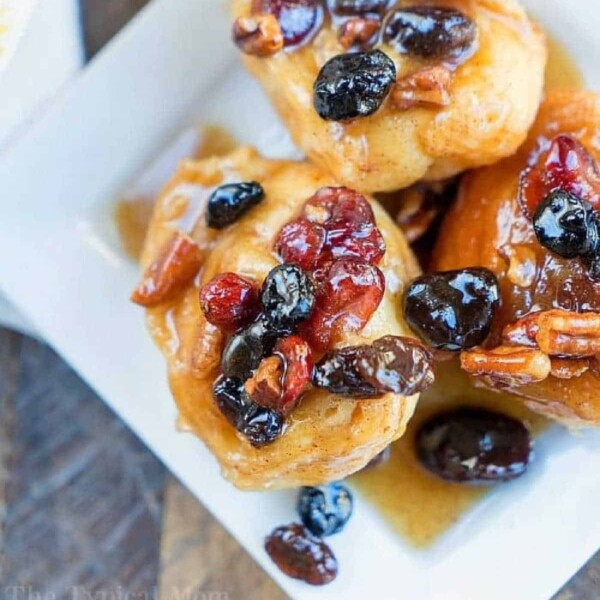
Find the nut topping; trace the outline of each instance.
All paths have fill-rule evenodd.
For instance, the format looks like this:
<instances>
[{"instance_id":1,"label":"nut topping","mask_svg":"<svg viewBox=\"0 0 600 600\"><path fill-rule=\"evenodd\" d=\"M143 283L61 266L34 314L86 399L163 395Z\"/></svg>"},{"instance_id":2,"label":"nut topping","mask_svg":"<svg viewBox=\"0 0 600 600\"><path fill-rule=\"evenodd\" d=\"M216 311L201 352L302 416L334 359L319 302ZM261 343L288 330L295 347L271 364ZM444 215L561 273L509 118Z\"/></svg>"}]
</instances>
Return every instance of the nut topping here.
<instances>
[{"instance_id":1,"label":"nut topping","mask_svg":"<svg viewBox=\"0 0 600 600\"><path fill-rule=\"evenodd\" d=\"M380 20L375 18L353 17L344 22L340 28L338 34L339 40L343 48L347 50L357 45L360 49L367 49L373 45L376 39L376 35L381 25Z\"/></svg>"},{"instance_id":2,"label":"nut topping","mask_svg":"<svg viewBox=\"0 0 600 600\"><path fill-rule=\"evenodd\" d=\"M461 366L467 373L477 376L487 376L492 382L512 386L525 385L542 381L549 376L551 368L551 362L548 356L539 350L521 346L503 346L490 350L479 349L468 351L463 351L460 356Z\"/></svg>"},{"instance_id":3,"label":"nut topping","mask_svg":"<svg viewBox=\"0 0 600 600\"><path fill-rule=\"evenodd\" d=\"M424 107L435 107L446 106L450 104L450 89L452 82L452 72L444 66L439 65L425 68L415 73L397 81L392 91L391 100L395 107L402 110L406 110L417 106Z\"/></svg>"},{"instance_id":4,"label":"nut topping","mask_svg":"<svg viewBox=\"0 0 600 600\"><path fill-rule=\"evenodd\" d=\"M151 307L158 305L171 299L184 289L196 276L202 264L203 254L194 241L188 236L177 232L166 245L156 260L146 269L141 282L131 296L132 301L142 306Z\"/></svg>"},{"instance_id":5,"label":"nut topping","mask_svg":"<svg viewBox=\"0 0 600 600\"><path fill-rule=\"evenodd\" d=\"M269 14L259 14L249 17L240 17L235 20L232 33L234 42L244 53L255 56L262 57L267 57L273 55L283 48L284 42L282 31L276 16Z\"/></svg>"},{"instance_id":6,"label":"nut topping","mask_svg":"<svg viewBox=\"0 0 600 600\"><path fill-rule=\"evenodd\" d=\"M282 393L283 362L279 356L272 356L263 360L260 364L254 376L247 380L244 387L246 392L252 401L266 408L276 408Z\"/></svg>"},{"instance_id":7,"label":"nut topping","mask_svg":"<svg viewBox=\"0 0 600 600\"><path fill-rule=\"evenodd\" d=\"M564 379L566 380L578 377L590 369L590 363L588 359L575 359L553 358L551 360L551 375L559 379Z\"/></svg>"}]
</instances>

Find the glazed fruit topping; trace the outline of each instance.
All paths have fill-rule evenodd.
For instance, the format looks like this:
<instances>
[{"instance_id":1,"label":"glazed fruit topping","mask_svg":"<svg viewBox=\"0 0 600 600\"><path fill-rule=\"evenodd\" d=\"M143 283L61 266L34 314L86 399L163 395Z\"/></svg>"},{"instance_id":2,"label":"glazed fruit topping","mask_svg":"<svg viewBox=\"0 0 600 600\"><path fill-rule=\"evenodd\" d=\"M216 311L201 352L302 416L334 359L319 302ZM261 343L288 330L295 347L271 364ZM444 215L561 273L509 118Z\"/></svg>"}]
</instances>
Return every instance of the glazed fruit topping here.
<instances>
[{"instance_id":1,"label":"glazed fruit topping","mask_svg":"<svg viewBox=\"0 0 600 600\"><path fill-rule=\"evenodd\" d=\"M532 218L539 204L543 201L553 192L560 190L573 195L588 203L595 209L600 208L600 172L594 159L580 142L571 136L567 135L558 135L545 147L535 153L532 157L529 165L521 174L519 192L519 200L521 208L527 217Z\"/></svg>"},{"instance_id":2,"label":"glazed fruit topping","mask_svg":"<svg viewBox=\"0 0 600 600\"><path fill-rule=\"evenodd\" d=\"M324 585L334 580L337 575L338 567L336 559L330 548L322 541L312 535L307 528L300 524L291 524L277 528L265 539L265 550L282 572L293 578L302 580L311 585Z\"/></svg>"},{"instance_id":3,"label":"glazed fruit topping","mask_svg":"<svg viewBox=\"0 0 600 600\"><path fill-rule=\"evenodd\" d=\"M483 268L470 268L461 270L435 273L422 276L414 280L407 289L404 300L404 312L407 322L428 344L437 349L453 351L474 347L482 343L489 334L493 317L499 305L500 294L498 281L492 272Z\"/></svg>"},{"instance_id":4,"label":"glazed fruit topping","mask_svg":"<svg viewBox=\"0 0 600 600\"><path fill-rule=\"evenodd\" d=\"M203 256L196 243L189 237L180 233L176 233L162 250L159 256L145 271L141 282L132 294L131 299L135 303L145 307L153 307L170 300L187 287L197 275L201 267Z\"/></svg>"},{"instance_id":5,"label":"glazed fruit topping","mask_svg":"<svg viewBox=\"0 0 600 600\"><path fill-rule=\"evenodd\" d=\"M534 230L540 244L551 251L565 258L586 257L592 257L597 253L600 242L600 212L595 211L590 203L583 200L579 197L562 189L558 189L551 192L537 207L533 217Z\"/></svg>"},{"instance_id":6,"label":"glazed fruit topping","mask_svg":"<svg viewBox=\"0 0 600 600\"><path fill-rule=\"evenodd\" d=\"M261 299L266 320L269 325L279 332L291 332L302 322L307 320L310 316L315 304L315 292L312 282L303 270L296 265L284 264L275 268L269 273L264 282L261 294Z\"/></svg>"},{"instance_id":7,"label":"glazed fruit topping","mask_svg":"<svg viewBox=\"0 0 600 600\"><path fill-rule=\"evenodd\" d=\"M264 191L261 185L256 182L241 182L243 183L225 184L217 188L209 198L206 213L206 221L208 226L217 229L221 229L235 222L245 213L251 208L261 202L264 197Z\"/></svg>"},{"instance_id":8,"label":"glazed fruit topping","mask_svg":"<svg viewBox=\"0 0 600 600\"><path fill-rule=\"evenodd\" d=\"M223 352L221 364L222 371L226 376L239 378L243 381L251 377L254 371L259 365L263 357L269 354L274 345L275 341L273 334L267 330L267 326L261 318L253 324L231 336Z\"/></svg>"},{"instance_id":9,"label":"glazed fruit topping","mask_svg":"<svg viewBox=\"0 0 600 600\"><path fill-rule=\"evenodd\" d=\"M309 321L303 326L302 330L312 347L318 350L326 350L330 345L342 332L355 331L362 329L380 304L385 290L385 277L378 268L362 260L352 259L337 259L326 272L317 292L316 306Z\"/></svg>"},{"instance_id":10,"label":"glazed fruit topping","mask_svg":"<svg viewBox=\"0 0 600 600\"><path fill-rule=\"evenodd\" d=\"M301 45L314 36L320 27L322 20L322 6L317 0L253 0L252 10L254 14L266 13L274 15L278 20L283 36L285 47Z\"/></svg>"},{"instance_id":11,"label":"glazed fruit topping","mask_svg":"<svg viewBox=\"0 0 600 600\"><path fill-rule=\"evenodd\" d=\"M254 447L261 447L273 442L282 435L284 427L284 417L272 409L260 406L249 399L244 389L241 379L233 377L220 377L215 383L213 390L213 396L218 407L229 423L245 436Z\"/></svg>"},{"instance_id":12,"label":"glazed fruit topping","mask_svg":"<svg viewBox=\"0 0 600 600\"><path fill-rule=\"evenodd\" d=\"M326 235L326 230L320 225L310 222L307 218L301 217L291 222L284 226L278 236L275 248L284 263L296 264L301 268L307 271L314 269L325 245Z\"/></svg>"},{"instance_id":13,"label":"glazed fruit topping","mask_svg":"<svg viewBox=\"0 0 600 600\"><path fill-rule=\"evenodd\" d=\"M259 307L257 291L251 282L233 273L224 273L217 276L200 288L200 306L206 318L209 322L225 331L234 331L252 322L258 313Z\"/></svg>"},{"instance_id":14,"label":"glazed fruit topping","mask_svg":"<svg viewBox=\"0 0 600 600\"><path fill-rule=\"evenodd\" d=\"M275 408L282 414L289 415L298 404L301 397L311 384L313 365L312 352L307 342L298 336L292 336L278 340L275 348L275 354L283 360L283 392L278 404Z\"/></svg>"},{"instance_id":15,"label":"glazed fruit topping","mask_svg":"<svg viewBox=\"0 0 600 600\"><path fill-rule=\"evenodd\" d=\"M338 55L332 58L321 68L314 85L314 106L318 114L325 120L344 121L370 115L379 109L394 84L396 77L396 69L393 61L385 54L379 50Z\"/></svg>"},{"instance_id":16,"label":"glazed fruit topping","mask_svg":"<svg viewBox=\"0 0 600 600\"><path fill-rule=\"evenodd\" d=\"M390 0L330 0L330 5L331 11L335 14L349 16L364 15L370 13L376 13L381 14L387 9L390 4Z\"/></svg>"},{"instance_id":17,"label":"glazed fruit topping","mask_svg":"<svg viewBox=\"0 0 600 600\"><path fill-rule=\"evenodd\" d=\"M329 536L341 532L351 517L353 508L353 498L348 488L339 483L332 483L327 485L316 487L301 487L297 503L297 510L304 526L313 534L319 537Z\"/></svg>"},{"instance_id":18,"label":"glazed fruit topping","mask_svg":"<svg viewBox=\"0 0 600 600\"><path fill-rule=\"evenodd\" d=\"M455 482L473 482L490 483L512 480L524 474L533 456L533 444L528 429L519 421L504 415L482 409L462 408L450 412L439 414L423 425L417 435L417 450L420 461L428 469L443 479Z\"/></svg>"},{"instance_id":19,"label":"glazed fruit topping","mask_svg":"<svg viewBox=\"0 0 600 600\"><path fill-rule=\"evenodd\" d=\"M432 356L419 342L410 338L386 336L377 340L373 344L343 348L327 354L316 366L313 372L313 385L343 396L361 398L373 398L391 392L407 396L423 391L434 381Z\"/></svg>"},{"instance_id":20,"label":"glazed fruit topping","mask_svg":"<svg viewBox=\"0 0 600 600\"><path fill-rule=\"evenodd\" d=\"M394 48L397 52L428 59L444 59L452 61L464 57L475 45L477 32L475 23L460 11L446 7L424 6L414 6L400 9L391 13L386 22L383 34L384 41Z\"/></svg>"}]
</instances>

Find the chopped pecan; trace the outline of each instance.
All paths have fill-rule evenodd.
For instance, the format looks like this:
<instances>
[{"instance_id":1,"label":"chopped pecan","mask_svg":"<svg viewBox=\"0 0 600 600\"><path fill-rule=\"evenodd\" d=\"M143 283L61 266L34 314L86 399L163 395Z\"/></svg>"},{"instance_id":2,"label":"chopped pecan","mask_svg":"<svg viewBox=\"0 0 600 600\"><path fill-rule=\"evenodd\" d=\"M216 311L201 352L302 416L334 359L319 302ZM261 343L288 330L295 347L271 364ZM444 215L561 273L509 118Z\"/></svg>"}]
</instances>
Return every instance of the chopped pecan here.
<instances>
[{"instance_id":1,"label":"chopped pecan","mask_svg":"<svg viewBox=\"0 0 600 600\"><path fill-rule=\"evenodd\" d=\"M236 44L244 53L255 56L264 57L270 56L276 53L283 48L284 42L283 34L277 18L271 14L259 14L247 17L240 17L235 20L233 27L233 39Z\"/></svg>"},{"instance_id":2,"label":"chopped pecan","mask_svg":"<svg viewBox=\"0 0 600 600\"><path fill-rule=\"evenodd\" d=\"M283 388L282 383L284 371L284 367L282 359L278 356L272 356L263 360L260 364L254 375L246 381L245 386L246 392L252 401L266 408L278 409L283 392Z\"/></svg>"},{"instance_id":3,"label":"chopped pecan","mask_svg":"<svg viewBox=\"0 0 600 600\"><path fill-rule=\"evenodd\" d=\"M428 106L432 107L447 106L450 102L450 89L452 81L452 72L444 66L438 65L425 68L397 81L392 91L391 98L392 102L397 109L405 110L417 106Z\"/></svg>"},{"instance_id":4,"label":"chopped pecan","mask_svg":"<svg viewBox=\"0 0 600 600\"><path fill-rule=\"evenodd\" d=\"M146 269L141 282L132 294L131 300L140 305L147 307L155 306L170 300L187 286L197 274L202 264L203 254L194 241L188 236L177 232L165 246L156 260Z\"/></svg>"},{"instance_id":5,"label":"chopped pecan","mask_svg":"<svg viewBox=\"0 0 600 600\"><path fill-rule=\"evenodd\" d=\"M396 221L409 242L414 242L425 234L444 206L442 203L433 201L436 197L436 191L421 183L401 191L399 195L400 208L396 216Z\"/></svg>"},{"instance_id":6,"label":"chopped pecan","mask_svg":"<svg viewBox=\"0 0 600 600\"><path fill-rule=\"evenodd\" d=\"M551 368L550 358L544 353L538 350L521 346L500 346L492 350L479 349L462 352L460 357L462 369L472 375L479 376L485 376L492 381L511 386L524 385L541 381L549 376Z\"/></svg>"},{"instance_id":7,"label":"chopped pecan","mask_svg":"<svg viewBox=\"0 0 600 600\"><path fill-rule=\"evenodd\" d=\"M550 310L539 313L538 322L539 331L536 336L536 340L540 349L549 355L554 356L580 358L593 356L600 353L600 313L577 313L569 311L555 310Z\"/></svg>"},{"instance_id":8,"label":"chopped pecan","mask_svg":"<svg viewBox=\"0 0 600 600\"><path fill-rule=\"evenodd\" d=\"M526 347L537 348L536 338L539 331L538 319L541 313L536 312L527 315L519 320L504 327L502 337L504 344L509 345L528 346Z\"/></svg>"},{"instance_id":9,"label":"chopped pecan","mask_svg":"<svg viewBox=\"0 0 600 600\"><path fill-rule=\"evenodd\" d=\"M587 359L577 359L551 358L551 375L559 379L570 379L581 376L584 373L590 369L590 361Z\"/></svg>"},{"instance_id":10,"label":"chopped pecan","mask_svg":"<svg viewBox=\"0 0 600 600\"><path fill-rule=\"evenodd\" d=\"M381 22L378 18L353 17L344 22L339 31L338 38L344 49L348 50L354 46L358 46L362 49L366 49L372 46L375 41L375 37L381 26Z\"/></svg>"},{"instance_id":11,"label":"chopped pecan","mask_svg":"<svg viewBox=\"0 0 600 600\"><path fill-rule=\"evenodd\" d=\"M195 378L203 379L211 375L220 366L223 341L223 334L219 329L202 318L196 334L196 340L193 346L191 354L191 370Z\"/></svg>"}]
</instances>

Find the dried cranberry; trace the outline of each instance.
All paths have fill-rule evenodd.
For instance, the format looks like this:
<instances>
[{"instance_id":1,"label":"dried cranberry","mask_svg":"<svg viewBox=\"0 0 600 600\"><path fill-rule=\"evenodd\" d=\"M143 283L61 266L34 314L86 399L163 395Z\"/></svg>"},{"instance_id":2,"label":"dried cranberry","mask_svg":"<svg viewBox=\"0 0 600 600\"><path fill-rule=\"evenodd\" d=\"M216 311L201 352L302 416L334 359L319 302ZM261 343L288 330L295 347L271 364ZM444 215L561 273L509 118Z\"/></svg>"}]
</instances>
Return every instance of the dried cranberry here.
<instances>
[{"instance_id":1,"label":"dried cranberry","mask_svg":"<svg viewBox=\"0 0 600 600\"><path fill-rule=\"evenodd\" d=\"M304 43L317 32L320 27L322 19L322 9L320 3L316 0L253 0L253 12L273 14L277 19L280 25L284 39L284 46L294 46Z\"/></svg>"},{"instance_id":2,"label":"dried cranberry","mask_svg":"<svg viewBox=\"0 0 600 600\"><path fill-rule=\"evenodd\" d=\"M393 61L385 54L379 50L343 54L335 56L325 63L318 75L314 85L314 107L320 117L326 120L342 121L370 115L379 109L394 84L396 77L396 69Z\"/></svg>"},{"instance_id":3,"label":"dried cranberry","mask_svg":"<svg viewBox=\"0 0 600 600\"><path fill-rule=\"evenodd\" d=\"M329 221L350 221L359 223L364 222L374 223L374 214L370 205L363 195L347 187L322 187L304 203L303 213L309 221L325 224Z\"/></svg>"},{"instance_id":4,"label":"dried cranberry","mask_svg":"<svg viewBox=\"0 0 600 600\"><path fill-rule=\"evenodd\" d=\"M332 339L344 331L358 331L366 324L379 305L383 297L385 288L385 277L378 268L361 260L353 259L339 259L333 263L327 272L318 290L315 308L309 321L302 328L314 348L324 350L328 348Z\"/></svg>"},{"instance_id":5,"label":"dried cranberry","mask_svg":"<svg viewBox=\"0 0 600 600\"><path fill-rule=\"evenodd\" d=\"M265 317L269 325L279 332L291 332L300 323L309 318L315 304L315 294L312 282L303 270L295 265L283 264L273 269L266 278L262 286L261 299Z\"/></svg>"},{"instance_id":6,"label":"dried cranberry","mask_svg":"<svg viewBox=\"0 0 600 600\"><path fill-rule=\"evenodd\" d=\"M338 569L336 558L330 548L322 541L314 537L302 524L291 524L277 528L265 539L265 549L269 556L282 572L293 578L302 580L312 585L324 585L334 580L337 575Z\"/></svg>"},{"instance_id":7,"label":"dried cranberry","mask_svg":"<svg viewBox=\"0 0 600 600\"><path fill-rule=\"evenodd\" d=\"M201 308L207 320L214 325L226 331L232 331L251 322L256 317L258 310L258 294L252 283L233 273L225 273L217 276L201 287L200 292L200 302Z\"/></svg>"},{"instance_id":8,"label":"dried cranberry","mask_svg":"<svg viewBox=\"0 0 600 600\"><path fill-rule=\"evenodd\" d=\"M303 523L314 535L321 537L336 534L343 529L351 517L353 508L353 498L348 488L339 483L333 483L317 487L301 487L296 508Z\"/></svg>"},{"instance_id":9,"label":"dried cranberry","mask_svg":"<svg viewBox=\"0 0 600 600\"><path fill-rule=\"evenodd\" d=\"M311 349L306 341L296 335L280 339L275 346L275 353L281 357L284 363L283 390L277 409L281 414L287 415L296 407L302 395L311 384L313 365Z\"/></svg>"},{"instance_id":10,"label":"dried cranberry","mask_svg":"<svg viewBox=\"0 0 600 600\"><path fill-rule=\"evenodd\" d=\"M473 47L476 39L476 24L460 11L446 7L424 6L412 6L393 11L384 25L383 40L401 54L408 54L424 58L447 59L458 59Z\"/></svg>"},{"instance_id":11,"label":"dried cranberry","mask_svg":"<svg viewBox=\"0 0 600 600\"><path fill-rule=\"evenodd\" d=\"M208 226L212 228L221 229L233 223L254 206L262 201L264 197L264 191L261 185L256 182L244 182L240 183L225 184L217 188L209 198L206 213L206 222Z\"/></svg>"},{"instance_id":12,"label":"dried cranberry","mask_svg":"<svg viewBox=\"0 0 600 600\"><path fill-rule=\"evenodd\" d=\"M276 241L275 248L284 263L293 264L297 265L306 271L310 271L315 267L323 249L326 238L326 233L324 228L320 225L311 222L305 218L299 218L284 226L280 232Z\"/></svg>"},{"instance_id":13,"label":"dried cranberry","mask_svg":"<svg viewBox=\"0 0 600 600\"><path fill-rule=\"evenodd\" d=\"M392 0L330 0L330 10L335 14L345 16L365 15L371 13L382 14L390 5Z\"/></svg>"},{"instance_id":14,"label":"dried cranberry","mask_svg":"<svg viewBox=\"0 0 600 600\"><path fill-rule=\"evenodd\" d=\"M388 392L409 396L424 390L434 381L432 356L424 347L413 339L394 336L386 336L377 340L373 344L343 348L329 353L317 364L313 372L313 384L317 387L324 388L336 394L351 397L367 398L380 396Z\"/></svg>"},{"instance_id":15,"label":"dried cranberry","mask_svg":"<svg viewBox=\"0 0 600 600\"><path fill-rule=\"evenodd\" d=\"M462 408L449 412L440 414L424 424L419 431L416 439L419 458L425 467L443 479L456 482L497 482L510 480L520 476L525 472L533 456L533 445L528 429L519 421L504 415L482 409Z\"/></svg>"},{"instance_id":16,"label":"dried cranberry","mask_svg":"<svg viewBox=\"0 0 600 600\"><path fill-rule=\"evenodd\" d=\"M453 271L433 273L419 277L412 282L405 293L404 302L404 315L410 326L430 345L438 349L453 351L469 348L481 344L489 334L493 318L499 303L500 293L498 281L493 272L483 268L473 268Z\"/></svg>"},{"instance_id":17,"label":"dried cranberry","mask_svg":"<svg viewBox=\"0 0 600 600\"><path fill-rule=\"evenodd\" d=\"M600 171L595 160L578 140L568 135L557 135L547 147L533 155L529 166L521 173L519 191L519 203L526 217L532 218L538 205L553 191L562 190L590 203L595 210L600 209Z\"/></svg>"},{"instance_id":18,"label":"dried cranberry","mask_svg":"<svg viewBox=\"0 0 600 600\"><path fill-rule=\"evenodd\" d=\"M263 407L251 402L246 394L241 380L234 377L220 377L215 383L213 390L213 396L218 407L229 423L245 436L253 446L260 447L273 442L282 435L284 427L284 417L272 409Z\"/></svg>"}]
</instances>

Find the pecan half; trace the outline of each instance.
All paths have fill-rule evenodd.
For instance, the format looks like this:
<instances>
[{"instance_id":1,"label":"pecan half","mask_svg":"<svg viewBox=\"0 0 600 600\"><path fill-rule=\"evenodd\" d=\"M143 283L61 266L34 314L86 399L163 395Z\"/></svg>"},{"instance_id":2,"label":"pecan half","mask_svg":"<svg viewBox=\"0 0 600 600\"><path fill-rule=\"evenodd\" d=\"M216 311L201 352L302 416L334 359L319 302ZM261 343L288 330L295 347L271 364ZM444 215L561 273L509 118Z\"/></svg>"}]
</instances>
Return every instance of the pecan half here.
<instances>
[{"instance_id":1,"label":"pecan half","mask_svg":"<svg viewBox=\"0 0 600 600\"><path fill-rule=\"evenodd\" d=\"M283 392L282 382L284 369L283 360L278 356L272 356L263 360L260 364L254 375L246 381L245 386L246 392L252 401L264 407L276 409L280 408L280 402Z\"/></svg>"},{"instance_id":2,"label":"pecan half","mask_svg":"<svg viewBox=\"0 0 600 600\"><path fill-rule=\"evenodd\" d=\"M220 365L224 334L218 328L211 324L204 317L198 326L196 337L191 353L191 370L194 377L201 379L206 378L216 371Z\"/></svg>"},{"instance_id":3,"label":"pecan half","mask_svg":"<svg viewBox=\"0 0 600 600\"><path fill-rule=\"evenodd\" d=\"M538 320L541 312L534 312L504 327L502 334L503 343L507 345L516 345L525 346L533 348L537 348L536 337L539 331Z\"/></svg>"},{"instance_id":4,"label":"pecan half","mask_svg":"<svg viewBox=\"0 0 600 600\"><path fill-rule=\"evenodd\" d=\"M551 375L559 379L570 379L578 377L590 369L590 361L587 359L577 359L551 358Z\"/></svg>"},{"instance_id":5,"label":"pecan half","mask_svg":"<svg viewBox=\"0 0 600 600\"><path fill-rule=\"evenodd\" d=\"M358 46L362 49L367 49L373 45L375 41L375 37L381 26L381 21L375 18L353 17L344 22L340 28L338 34L338 38L344 49L348 50L354 46Z\"/></svg>"},{"instance_id":6,"label":"pecan half","mask_svg":"<svg viewBox=\"0 0 600 600\"><path fill-rule=\"evenodd\" d=\"M202 265L203 254L194 241L188 236L177 232L165 246L156 260L146 269L141 282L132 294L131 300L140 305L147 307L155 306L170 300L185 288L196 276Z\"/></svg>"},{"instance_id":7,"label":"pecan half","mask_svg":"<svg viewBox=\"0 0 600 600\"><path fill-rule=\"evenodd\" d=\"M600 353L600 313L579 313L557 310L551 310L540 313L538 320L539 331L536 336L536 340L541 350L552 356L580 358L593 356Z\"/></svg>"},{"instance_id":8,"label":"pecan half","mask_svg":"<svg viewBox=\"0 0 600 600\"><path fill-rule=\"evenodd\" d=\"M510 386L524 385L541 381L549 376L551 369L551 362L549 357L541 351L527 347L519 346L500 346L492 350L479 349L462 352L460 356L461 366L467 373L477 376L485 376L495 383L499 383Z\"/></svg>"},{"instance_id":9,"label":"pecan half","mask_svg":"<svg viewBox=\"0 0 600 600\"><path fill-rule=\"evenodd\" d=\"M450 89L452 81L452 72L444 66L437 65L425 68L396 82L391 94L391 101L397 109L406 110L417 106L434 107L447 106L450 102Z\"/></svg>"},{"instance_id":10,"label":"pecan half","mask_svg":"<svg viewBox=\"0 0 600 600\"><path fill-rule=\"evenodd\" d=\"M235 43L244 53L255 56L264 57L270 56L276 53L283 48L284 42L283 34L277 18L271 14L259 14L248 17L238 17L234 22L232 35Z\"/></svg>"}]
</instances>

